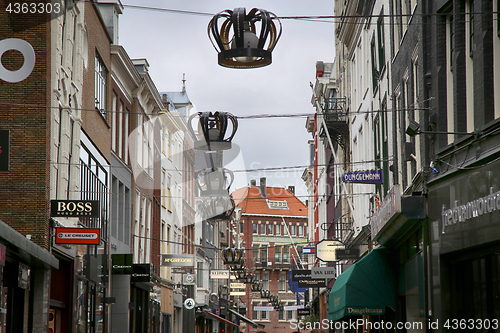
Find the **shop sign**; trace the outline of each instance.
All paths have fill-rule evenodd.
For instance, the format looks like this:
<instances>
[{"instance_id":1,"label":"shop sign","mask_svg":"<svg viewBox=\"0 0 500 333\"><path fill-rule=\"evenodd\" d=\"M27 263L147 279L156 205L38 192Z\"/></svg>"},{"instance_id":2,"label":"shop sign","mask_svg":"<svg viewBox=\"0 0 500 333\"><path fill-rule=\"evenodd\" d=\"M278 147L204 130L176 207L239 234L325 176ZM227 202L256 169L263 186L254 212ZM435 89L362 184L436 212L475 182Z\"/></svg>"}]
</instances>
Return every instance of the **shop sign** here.
<instances>
[{"instance_id":1,"label":"shop sign","mask_svg":"<svg viewBox=\"0 0 500 333\"><path fill-rule=\"evenodd\" d=\"M230 274L229 270L210 270L210 279L228 279L230 278Z\"/></svg>"},{"instance_id":2,"label":"shop sign","mask_svg":"<svg viewBox=\"0 0 500 333\"><path fill-rule=\"evenodd\" d=\"M336 252L336 256L338 260L354 260L359 259L360 254L359 249L355 248L353 249L337 249Z\"/></svg>"},{"instance_id":3,"label":"shop sign","mask_svg":"<svg viewBox=\"0 0 500 333\"><path fill-rule=\"evenodd\" d=\"M322 261L327 262L333 262L338 260L336 257L336 249L342 246L342 245L339 241L333 240L322 240L316 244L316 258L317 258Z\"/></svg>"},{"instance_id":4,"label":"shop sign","mask_svg":"<svg viewBox=\"0 0 500 333\"><path fill-rule=\"evenodd\" d=\"M500 191L494 192L493 187L490 187L489 195L474 199L464 204L460 205L458 200L454 200L454 207L447 209L445 205L442 205L442 209L441 213L442 219L442 233L445 234L446 227L455 225L458 223L465 223L474 218L494 212L496 210L500 210Z\"/></svg>"},{"instance_id":5,"label":"shop sign","mask_svg":"<svg viewBox=\"0 0 500 333\"><path fill-rule=\"evenodd\" d=\"M305 308L303 309L298 309L297 311L297 315L300 316L307 316L311 315L311 312L309 308Z\"/></svg>"},{"instance_id":6,"label":"shop sign","mask_svg":"<svg viewBox=\"0 0 500 333\"><path fill-rule=\"evenodd\" d=\"M274 311L274 307L272 306L254 306L253 309L255 311Z\"/></svg>"},{"instance_id":7,"label":"shop sign","mask_svg":"<svg viewBox=\"0 0 500 333\"><path fill-rule=\"evenodd\" d=\"M242 296L246 295L246 292L244 291L231 291L230 294L232 296Z\"/></svg>"},{"instance_id":8,"label":"shop sign","mask_svg":"<svg viewBox=\"0 0 500 333\"><path fill-rule=\"evenodd\" d=\"M302 279L298 281L298 287L301 288L313 288L326 287L326 280L324 279Z\"/></svg>"},{"instance_id":9,"label":"shop sign","mask_svg":"<svg viewBox=\"0 0 500 333\"><path fill-rule=\"evenodd\" d=\"M292 305L288 306L284 306L283 309L285 311L292 311L302 309L304 308L304 305Z\"/></svg>"},{"instance_id":10,"label":"shop sign","mask_svg":"<svg viewBox=\"0 0 500 333\"><path fill-rule=\"evenodd\" d=\"M301 279L310 279L311 277L311 270L293 270L292 268L291 275L291 280L294 282L296 282Z\"/></svg>"},{"instance_id":11,"label":"shop sign","mask_svg":"<svg viewBox=\"0 0 500 333\"><path fill-rule=\"evenodd\" d=\"M162 258L161 266L176 267L194 267L194 264L195 260L193 255L187 255L167 254L162 254L161 258Z\"/></svg>"},{"instance_id":12,"label":"shop sign","mask_svg":"<svg viewBox=\"0 0 500 333\"><path fill-rule=\"evenodd\" d=\"M235 289L244 289L246 288L246 284L244 283L230 283L230 288Z\"/></svg>"},{"instance_id":13,"label":"shop sign","mask_svg":"<svg viewBox=\"0 0 500 333\"><path fill-rule=\"evenodd\" d=\"M115 275L129 275L133 273L133 259L132 254L112 254L112 274Z\"/></svg>"},{"instance_id":14,"label":"shop sign","mask_svg":"<svg viewBox=\"0 0 500 333\"><path fill-rule=\"evenodd\" d=\"M381 203L379 208L370 219L371 235L372 239L376 239L376 235L382 230L385 225L393 221L401 212L401 188L399 184L392 186L388 192L386 196Z\"/></svg>"},{"instance_id":15,"label":"shop sign","mask_svg":"<svg viewBox=\"0 0 500 333\"><path fill-rule=\"evenodd\" d=\"M55 244L74 244L95 245L99 245L100 241L100 229L94 228L56 228Z\"/></svg>"},{"instance_id":16,"label":"shop sign","mask_svg":"<svg viewBox=\"0 0 500 333\"><path fill-rule=\"evenodd\" d=\"M0 244L0 267L5 266L6 258L6 246L2 244Z\"/></svg>"},{"instance_id":17,"label":"shop sign","mask_svg":"<svg viewBox=\"0 0 500 333\"><path fill-rule=\"evenodd\" d=\"M100 205L98 200L51 200L51 217L100 217Z\"/></svg>"},{"instance_id":18,"label":"shop sign","mask_svg":"<svg viewBox=\"0 0 500 333\"><path fill-rule=\"evenodd\" d=\"M131 281L134 282L150 282L151 280L151 265L147 263L145 264L133 264L133 271Z\"/></svg>"},{"instance_id":19,"label":"shop sign","mask_svg":"<svg viewBox=\"0 0 500 333\"><path fill-rule=\"evenodd\" d=\"M382 183L382 170L369 170L367 171L361 171L347 172L342 175L342 180L347 183L353 183L374 184L378 184Z\"/></svg>"},{"instance_id":20,"label":"shop sign","mask_svg":"<svg viewBox=\"0 0 500 333\"><path fill-rule=\"evenodd\" d=\"M172 273L175 274L187 274L188 272L186 268L180 267L172 267Z\"/></svg>"},{"instance_id":21,"label":"shop sign","mask_svg":"<svg viewBox=\"0 0 500 333\"><path fill-rule=\"evenodd\" d=\"M188 310L190 310L194 308L195 306L195 302L193 298L187 298L184 302L184 307Z\"/></svg>"},{"instance_id":22,"label":"shop sign","mask_svg":"<svg viewBox=\"0 0 500 333\"><path fill-rule=\"evenodd\" d=\"M333 278L336 276L335 267L313 267L311 270L311 278L317 279L320 278Z\"/></svg>"}]
</instances>

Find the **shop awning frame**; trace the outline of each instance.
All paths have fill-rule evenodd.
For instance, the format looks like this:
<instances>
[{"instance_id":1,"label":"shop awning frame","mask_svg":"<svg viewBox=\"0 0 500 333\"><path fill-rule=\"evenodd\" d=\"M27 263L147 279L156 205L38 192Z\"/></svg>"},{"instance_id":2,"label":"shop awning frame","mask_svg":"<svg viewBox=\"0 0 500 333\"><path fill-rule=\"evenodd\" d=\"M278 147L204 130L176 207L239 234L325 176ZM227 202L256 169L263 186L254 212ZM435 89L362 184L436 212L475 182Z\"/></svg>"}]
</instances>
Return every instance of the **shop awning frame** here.
<instances>
[{"instance_id":1,"label":"shop awning frame","mask_svg":"<svg viewBox=\"0 0 500 333\"><path fill-rule=\"evenodd\" d=\"M373 250L360 260L345 270L342 274L338 276L330 292L328 312L329 320L338 320L346 316L373 315L384 315L387 306L394 309L396 302L396 289L395 270L388 259L389 255L389 250L383 246Z\"/></svg>"},{"instance_id":2,"label":"shop awning frame","mask_svg":"<svg viewBox=\"0 0 500 333\"><path fill-rule=\"evenodd\" d=\"M205 313L213 317L218 320L226 323L233 326L238 327L240 326L228 320L213 313L209 311L205 311Z\"/></svg>"},{"instance_id":3,"label":"shop awning frame","mask_svg":"<svg viewBox=\"0 0 500 333\"><path fill-rule=\"evenodd\" d=\"M228 309L230 312L236 315L241 319L248 323L252 324L254 328L256 328L260 327L265 328L265 325L263 324L257 323L249 319L235 311L231 309Z\"/></svg>"}]
</instances>

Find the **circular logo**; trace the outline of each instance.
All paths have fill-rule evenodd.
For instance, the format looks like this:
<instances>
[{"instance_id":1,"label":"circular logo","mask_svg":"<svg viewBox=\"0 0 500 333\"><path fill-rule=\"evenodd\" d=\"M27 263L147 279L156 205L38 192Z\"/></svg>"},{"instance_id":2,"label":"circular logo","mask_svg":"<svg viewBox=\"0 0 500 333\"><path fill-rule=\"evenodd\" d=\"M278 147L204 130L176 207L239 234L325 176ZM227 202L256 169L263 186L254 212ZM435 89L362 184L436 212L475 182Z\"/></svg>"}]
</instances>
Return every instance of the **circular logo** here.
<instances>
[{"instance_id":1,"label":"circular logo","mask_svg":"<svg viewBox=\"0 0 500 333\"><path fill-rule=\"evenodd\" d=\"M25 79L30 75L34 68L35 64L35 53L32 46L27 42L21 39L11 38L0 41L0 79L8 82L13 83L19 82ZM10 50L16 50L22 53L24 58L24 62L21 68L15 71L11 71L7 69L3 66L1 62L1 58L4 53Z\"/></svg>"},{"instance_id":2,"label":"circular logo","mask_svg":"<svg viewBox=\"0 0 500 333\"><path fill-rule=\"evenodd\" d=\"M189 310L193 309L195 307L195 303L194 299L190 298L187 298L184 303L184 307Z\"/></svg>"},{"instance_id":3,"label":"circular logo","mask_svg":"<svg viewBox=\"0 0 500 333\"><path fill-rule=\"evenodd\" d=\"M194 281L194 276L192 275L187 275L186 278L186 282L189 283L193 283Z\"/></svg>"}]
</instances>

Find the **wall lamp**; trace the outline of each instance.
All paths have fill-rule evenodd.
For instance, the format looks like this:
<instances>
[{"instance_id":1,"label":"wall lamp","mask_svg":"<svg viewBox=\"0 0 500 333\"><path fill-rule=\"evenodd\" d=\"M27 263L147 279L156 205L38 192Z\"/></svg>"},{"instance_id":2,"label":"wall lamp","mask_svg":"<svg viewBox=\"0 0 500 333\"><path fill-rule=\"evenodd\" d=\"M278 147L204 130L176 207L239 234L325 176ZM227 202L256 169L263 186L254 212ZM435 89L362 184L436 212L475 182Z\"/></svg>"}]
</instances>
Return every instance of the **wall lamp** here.
<instances>
[{"instance_id":1,"label":"wall lamp","mask_svg":"<svg viewBox=\"0 0 500 333\"><path fill-rule=\"evenodd\" d=\"M478 134L474 132L473 133L461 132L449 132L429 131L422 131L418 128L420 128L420 124L414 120L410 120L410 123L406 130L406 134L412 137L419 134L444 134L469 135L474 135Z\"/></svg>"},{"instance_id":2,"label":"wall lamp","mask_svg":"<svg viewBox=\"0 0 500 333\"><path fill-rule=\"evenodd\" d=\"M219 13L214 16L209 23L207 31L210 40L218 53L218 65L230 68L255 68L267 66L272 62L272 52L281 35L281 23L275 14L262 9L253 8L247 15L245 8L241 7L232 10L226 10ZM221 18L225 19L219 29L218 20ZM260 22L260 33L258 34L256 22ZM277 21L279 24L277 27L273 21ZM231 27L233 31L232 37L230 35Z\"/></svg>"}]
</instances>

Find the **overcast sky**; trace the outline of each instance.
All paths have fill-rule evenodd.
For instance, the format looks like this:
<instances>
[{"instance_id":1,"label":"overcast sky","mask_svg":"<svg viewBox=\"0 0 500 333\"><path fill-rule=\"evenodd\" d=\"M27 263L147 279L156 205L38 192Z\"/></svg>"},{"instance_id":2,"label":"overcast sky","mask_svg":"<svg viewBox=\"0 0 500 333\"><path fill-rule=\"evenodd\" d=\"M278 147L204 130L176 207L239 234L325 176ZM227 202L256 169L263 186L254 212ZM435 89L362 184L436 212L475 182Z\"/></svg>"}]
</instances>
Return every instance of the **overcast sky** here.
<instances>
[{"instance_id":1,"label":"overcast sky","mask_svg":"<svg viewBox=\"0 0 500 333\"><path fill-rule=\"evenodd\" d=\"M119 22L120 32L119 41L131 58L146 58L150 65L149 72L159 92L181 91L183 73L185 73L187 92L197 111L226 111L238 116L269 114L298 114L315 112L311 102L312 91L309 84L315 80L315 61L333 62L334 56L334 24L307 20L282 19L282 34L272 55L272 65L256 69L230 69L219 66L217 62L217 53L207 36L207 26L213 15L224 10L245 6L247 13L253 8L261 8L272 12L279 17L325 15L333 15L333 0L292 1L288 0L248 1L197 1L121 0L125 8ZM249 185L251 179L266 177L268 186L287 187L294 184L300 197L305 202L306 191L301 176L305 168L289 171L243 172L239 170L274 167L306 166L309 162L309 151L308 142L312 137L305 129L306 117L274 118L240 119L238 129L233 141L240 148L241 154L234 162L227 165L238 176L230 191ZM174 13L165 11L137 9L126 5L131 5L206 13L212 15Z\"/></svg>"}]
</instances>

